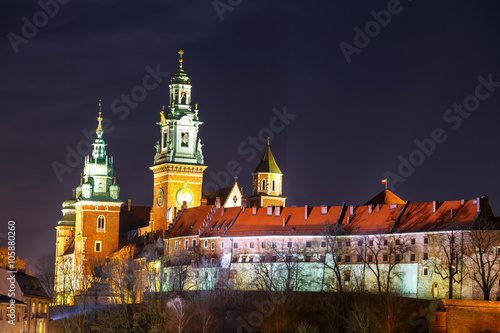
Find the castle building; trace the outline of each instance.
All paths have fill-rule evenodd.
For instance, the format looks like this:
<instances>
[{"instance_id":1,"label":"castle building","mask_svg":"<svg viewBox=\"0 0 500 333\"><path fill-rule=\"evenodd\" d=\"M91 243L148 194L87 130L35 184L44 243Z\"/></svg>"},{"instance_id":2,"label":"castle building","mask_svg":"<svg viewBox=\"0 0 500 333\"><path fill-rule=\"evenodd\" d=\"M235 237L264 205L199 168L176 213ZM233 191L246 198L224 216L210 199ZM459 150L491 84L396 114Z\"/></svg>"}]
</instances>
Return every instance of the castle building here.
<instances>
[{"instance_id":1,"label":"castle building","mask_svg":"<svg viewBox=\"0 0 500 333\"><path fill-rule=\"evenodd\" d=\"M283 189L283 175L268 144L263 156L252 174L252 196L245 198L235 176L234 186L202 193L204 162L201 140L198 135L200 124L197 104L192 107L192 83L183 68L183 53L181 49L178 70L172 78L169 88L169 106L160 112L160 134L151 168L154 178L152 207L132 206L129 199L126 205L120 198L120 189L114 177L113 158L107 156L101 123L102 119L100 109L92 155L86 157L83 175L74 198L63 202L62 217L57 226L55 304L70 304L85 290L98 290L97 285L103 281L94 268L125 260L134 260L140 277L130 293L140 295L128 299L132 302L140 301L144 292L225 288L256 290L271 286L277 290L285 288L302 291L332 291L340 288L376 290L377 274L391 270L398 274L393 285L405 295L420 298L442 298L450 296L469 299L481 298L477 285L470 279L462 279L450 289L446 277L438 273L438 266L451 268L457 273L472 263L475 251L467 242L483 220L491 221L497 230L499 221L493 214L487 196L463 200L415 203L404 200L386 189L362 205L335 205L286 207ZM262 270L276 274L277 282L262 281ZM500 288L493 286L492 298L500 297ZM453 249L448 257L443 246L447 241ZM500 244L494 244L490 252L500 254ZM290 265L294 265L294 276L290 276ZM113 286L106 298L112 299ZM456 249L457 239L461 240L461 247Z\"/></svg>"}]
</instances>

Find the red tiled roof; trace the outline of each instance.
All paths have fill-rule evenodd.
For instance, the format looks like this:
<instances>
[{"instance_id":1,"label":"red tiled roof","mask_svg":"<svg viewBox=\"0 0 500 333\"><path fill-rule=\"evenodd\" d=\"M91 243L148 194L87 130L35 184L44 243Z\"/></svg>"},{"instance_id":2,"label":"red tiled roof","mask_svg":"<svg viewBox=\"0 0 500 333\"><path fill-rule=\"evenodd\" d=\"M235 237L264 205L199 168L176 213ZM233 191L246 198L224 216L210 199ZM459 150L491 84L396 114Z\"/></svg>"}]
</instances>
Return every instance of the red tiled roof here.
<instances>
[{"instance_id":1,"label":"red tiled roof","mask_svg":"<svg viewBox=\"0 0 500 333\"><path fill-rule=\"evenodd\" d=\"M366 205L373 204L371 205L382 204L389 204L394 203L399 204L403 204L406 202L400 198L392 192L386 189L385 190L381 192L371 199L366 203L364 204Z\"/></svg>"},{"instance_id":2,"label":"red tiled roof","mask_svg":"<svg viewBox=\"0 0 500 333\"><path fill-rule=\"evenodd\" d=\"M339 219L347 234L359 235L383 233L401 233L439 231L456 229L461 230L466 230L471 228L477 216L476 200L455 201L436 202L436 211L433 212L434 202L353 206L293 207L264 207L256 208L255 216L253 207L244 209L239 207L225 208L221 217L221 208L217 209L213 206L203 206L184 210L169 231L168 238L200 234L201 237L234 237L308 235L322 235L327 224L336 223ZM486 216L492 216L491 209L485 197L481 201L481 209ZM280 214L275 215L278 209Z\"/></svg>"}]
</instances>

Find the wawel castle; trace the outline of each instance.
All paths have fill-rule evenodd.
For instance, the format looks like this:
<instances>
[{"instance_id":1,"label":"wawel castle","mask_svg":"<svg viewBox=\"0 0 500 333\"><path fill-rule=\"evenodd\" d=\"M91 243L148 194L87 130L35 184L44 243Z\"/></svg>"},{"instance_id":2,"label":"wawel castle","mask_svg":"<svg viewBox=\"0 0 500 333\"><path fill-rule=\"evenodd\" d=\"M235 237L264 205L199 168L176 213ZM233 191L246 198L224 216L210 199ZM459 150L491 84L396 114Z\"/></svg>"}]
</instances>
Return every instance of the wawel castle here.
<instances>
[{"instance_id":1,"label":"wawel castle","mask_svg":"<svg viewBox=\"0 0 500 333\"><path fill-rule=\"evenodd\" d=\"M269 146L253 173L253 188L250 196L245 197L236 181L232 187L202 193L203 175L205 169L201 139L197 136L202 117L196 104L192 103L191 82L183 68L183 52L180 50L179 69L171 79L169 105L160 112L158 140L152 170L154 181L154 199L152 207L132 206L130 200L123 201L114 174L113 157L108 156L99 114L92 155L86 157L81 183L76 187L74 198L63 202L63 217L56 225L56 268L55 291L57 304L71 304L90 294L103 303L116 301L118 288L112 283L127 274L134 274L126 302L140 302L145 292L230 288L246 290L277 290L286 288L301 291L367 290L377 292L377 274L382 278L393 273L391 288L406 296L429 299L449 297L449 274L453 279L453 298L482 299L484 295L476 282L464 276L472 264L468 239L481 221L496 221L486 196L458 200L415 203L403 200L386 189L362 205L287 207L282 185L283 175ZM497 280L491 287L491 300L500 297ZM122 263L133 263L134 271L119 269Z\"/></svg>"}]
</instances>

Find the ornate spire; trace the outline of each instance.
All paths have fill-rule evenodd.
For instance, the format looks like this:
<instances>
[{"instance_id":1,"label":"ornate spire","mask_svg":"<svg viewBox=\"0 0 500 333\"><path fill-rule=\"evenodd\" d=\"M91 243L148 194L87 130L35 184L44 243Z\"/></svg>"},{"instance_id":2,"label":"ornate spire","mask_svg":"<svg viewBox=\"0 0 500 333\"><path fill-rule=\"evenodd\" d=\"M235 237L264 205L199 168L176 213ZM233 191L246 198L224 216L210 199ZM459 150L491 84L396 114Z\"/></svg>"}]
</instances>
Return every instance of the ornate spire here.
<instances>
[{"instance_id":1,"label":"ornate spire","mask_svg":"<svg viewBox=\"0 0 500 333\"><path fill-rule=\"evenodd\" d=\"M97 118L98 122L98 126L96 130L96 132L97 138L101 139L102 137L103 132L102 125L102 118L103 120L101 113L101 98L99 101L99 116Z\"/></svg>"},{"instance_id":2,"label":"ornate spire","mask_svg":"<svg viewBox=\"0 0 500 333\"><path fill-rule=\"evenodd\" d=\"M179 57L179 66L182 70L183 60L183 56L184 52L182 49L178 51Z\"/></svg>"}]
</instances>

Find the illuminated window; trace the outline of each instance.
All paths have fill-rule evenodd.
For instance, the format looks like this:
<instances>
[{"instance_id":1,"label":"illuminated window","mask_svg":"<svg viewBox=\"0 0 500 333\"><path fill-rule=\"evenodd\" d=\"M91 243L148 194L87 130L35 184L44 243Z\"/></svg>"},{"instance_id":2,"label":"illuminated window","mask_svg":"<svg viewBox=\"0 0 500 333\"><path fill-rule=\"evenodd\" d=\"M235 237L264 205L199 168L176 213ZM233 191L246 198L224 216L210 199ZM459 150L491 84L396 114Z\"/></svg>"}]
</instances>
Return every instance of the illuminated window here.
<instances>
[{"instance_id":1,"label":"illuminated window","mask_svg":"<svg viewBox=\"0 0 500 333\"><path fill-rule=\"evenodd\" d=\"M102 250L102 242L100 241L96 241L95 244L95 252L101 252Z\"/></svg>"},{"instance_id":2,"label":"illuminated window","mask_svg":"<svg viewBox=\"0 0 500 333\"><path fill-rule=\"evenodd\" d=\"M351 271L349 270L344 270L344 281L349 282L350 280L350 275Z\"/></svg>"},{"instance_id":3,"label":"illuminated window","mask_svg":"<svg viewBox=\"0 0 500 333\"><path fill-rule=\"evenodd\" d=\"M97 232L105 232L105 217L102 215L100 215L97 220Z\"/></svg>"}]
</instances>

